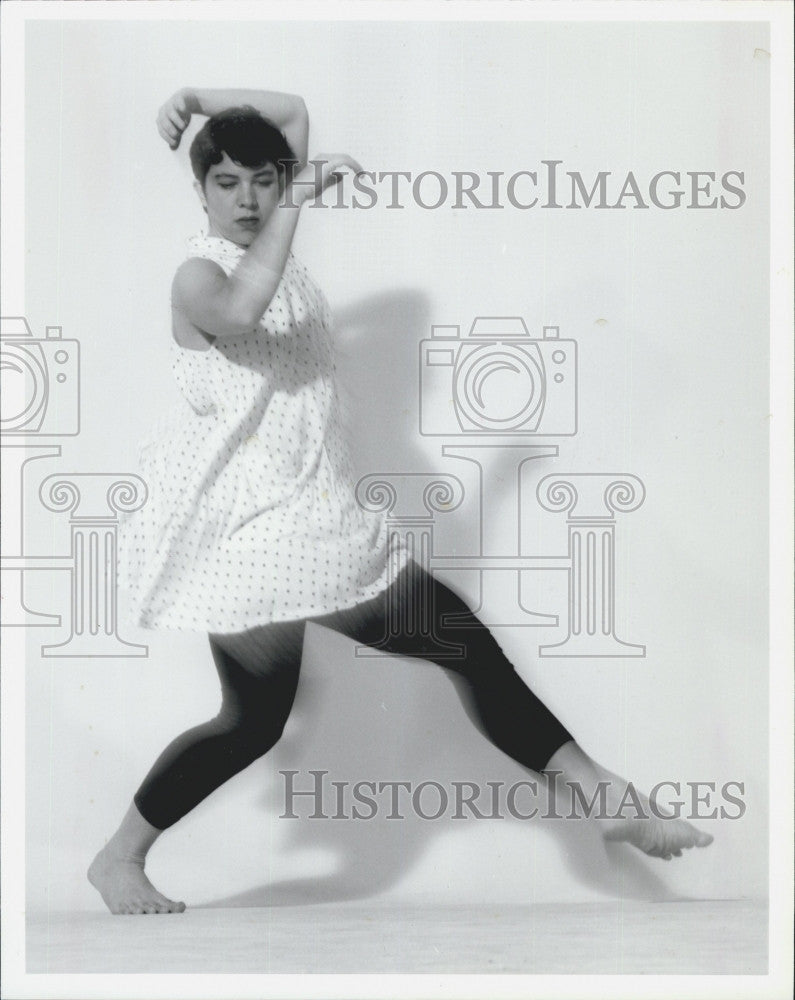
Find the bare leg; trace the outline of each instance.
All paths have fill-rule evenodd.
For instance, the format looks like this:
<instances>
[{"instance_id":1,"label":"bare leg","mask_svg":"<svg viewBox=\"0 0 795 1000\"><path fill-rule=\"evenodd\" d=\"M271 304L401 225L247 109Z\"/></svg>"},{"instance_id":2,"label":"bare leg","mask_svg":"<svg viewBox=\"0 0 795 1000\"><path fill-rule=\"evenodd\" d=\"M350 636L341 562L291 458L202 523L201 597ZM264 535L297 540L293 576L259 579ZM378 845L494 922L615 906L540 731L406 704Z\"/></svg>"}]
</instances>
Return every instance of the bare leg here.
<instances>
[{"instance_id":1,"label":"bare leg","mask_svg":"<svg viewBox=\"0 0 795 1000\"><path fill-rule=\"evenodd\" d=\"M115 914L137 914L176 913L185 911L185 904L168 899L156 890L145 874L144 869L146 854L162 831L149 824L141 815L133 802L128 810L119 828L110 840L94 859L88 870L89 881L100 893L111 912Z\"/></svg>"},{"instance_id":2,"label":"bare leg","mask_svg":"<svg viewBox=\"0 0 795 1000\"><path fill-rule=\"evenodd\" d=\"M711 835L699 830L687 821L665 815L663 810L657 808L658 817L651 808L648 797L639 793L624 779L606 770L594 761L572 740L561 746L548 762L545 772L557 772L554 779L558 796L568 783L576 784L591 803L597 795L596 815L602 815L598 822L605 840L628 842L648 855L668 860L681 856L683 849L708 846L714 839ZM581 801L566 795L566 809L573 803L575 809L579 805L581 815L588 815Z\"/></svg>"}]
</instances>

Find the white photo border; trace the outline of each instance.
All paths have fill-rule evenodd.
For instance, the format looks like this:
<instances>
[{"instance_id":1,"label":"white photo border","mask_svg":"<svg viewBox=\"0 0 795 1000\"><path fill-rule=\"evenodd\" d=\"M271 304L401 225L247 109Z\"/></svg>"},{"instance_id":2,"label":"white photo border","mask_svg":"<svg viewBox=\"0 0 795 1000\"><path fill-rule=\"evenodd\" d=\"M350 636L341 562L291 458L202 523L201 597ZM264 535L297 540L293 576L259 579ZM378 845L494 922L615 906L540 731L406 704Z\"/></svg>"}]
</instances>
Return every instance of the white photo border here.
<instances>
[{"instance_id":1,"label":"white photo border","mask_svg":"<svg viewBox=\"0 0 795 1000\"><path fill-rule=\"evenodd\" d=\"M29 974L25 973L24 832L25 800L25 699L24 634L3 635L2 676L2 995L12 1000L43 998L235 997L519 997L712 997L781 998L791 995L792 949L793 821L792 520L792 257L792 4L773 0L668 2L664 0L517 3L420 0L354 2L252 3L227 0L126 3L6 1L2 7L2 301L20 315L24 301L24 96L25 23L34 20L174 20L348 20L713 21L764 21L771 27L771 319L770 512L770 768L770 967L768 976L712 976L334 975L227 975Z\"/></svg>"}]
</instances>

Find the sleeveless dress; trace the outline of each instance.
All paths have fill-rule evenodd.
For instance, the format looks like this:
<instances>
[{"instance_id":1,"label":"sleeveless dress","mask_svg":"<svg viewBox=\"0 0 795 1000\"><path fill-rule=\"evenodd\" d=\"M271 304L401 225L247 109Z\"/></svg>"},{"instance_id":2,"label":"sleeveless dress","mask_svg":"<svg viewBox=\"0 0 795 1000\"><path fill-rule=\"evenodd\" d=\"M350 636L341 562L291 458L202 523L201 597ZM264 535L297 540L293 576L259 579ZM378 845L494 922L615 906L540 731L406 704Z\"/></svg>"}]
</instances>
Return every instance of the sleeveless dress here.
<instances>
[{"instance_id":1,"label":"sleeveless dress","mask_svg":"<svg viewBox=\"0 0 795 1000\"><path fill-rule=\"evenodd\" d=\"M139 466L150 495L140 510L119 515L119 575L121 616L142 628L230 633L277 621L311 617L350 607L380 594L408 560L399 544L390 552L384 516L365 511L356 503L351 469L341 429L335 385L330 312L327 301L302 264L290 252L278 290L254 332L216 339L208 351L185 349L171 339L172 370L183 398L139 448ZM201 235L188 240L188 256L213 260L229 275L246 250L223 238Z\"/></svg>"}]
</instances>

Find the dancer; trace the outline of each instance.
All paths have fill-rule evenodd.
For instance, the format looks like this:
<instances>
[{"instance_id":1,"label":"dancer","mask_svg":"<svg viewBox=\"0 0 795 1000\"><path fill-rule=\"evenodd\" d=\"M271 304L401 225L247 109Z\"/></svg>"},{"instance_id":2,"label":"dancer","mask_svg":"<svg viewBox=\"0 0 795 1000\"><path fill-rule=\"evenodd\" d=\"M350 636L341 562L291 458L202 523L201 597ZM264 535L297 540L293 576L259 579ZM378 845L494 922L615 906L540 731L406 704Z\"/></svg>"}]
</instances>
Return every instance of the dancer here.
<instances>
[{"instance_id":1,"label":"dancer","mask_svg":"<svg viewBox=\"0 0 795 1000\"><path fill-rule=\"evenodd\" d=\"M207 218L206 233L192 238L172 285L172 367L185 401L141 448L141 465L151 493L142 510L123 517L120 528L120 581L129 593L132 620L143 628L206 631L223 693L219 715L177 737L160 755L136 793L118 830L93 860L87 875L113 914L180 913L186 905L165 897L149 882L144 870L146 854L156 839L220 785L268 751L280 738L295 696L307 621L336 630L358 642L438 663L457 675L469 715L497 747L532 771L577 784L589 798L602 787L612 818L600 820L605 839L628 841L649 855L670 859L689 847L706 845L713 839L679 818L622 816L629 783L599 767L523 682L493 636L454 592L437 581L389 539L382 515L364 512L357 503L337 408L330 313L324 296L290 248L303 205L361 165L347 154L322 155L307 165L309 122L303 100L276 92L184 89L164 104L156 120L161 137L175 150L194 113L208 117L189 149L196 189ZM430 633L461 648L459 659L440 659L422 635L410 631L386 639L386 620L403 621L402 604L425 607Z\"/></svg>"}]
</instances>

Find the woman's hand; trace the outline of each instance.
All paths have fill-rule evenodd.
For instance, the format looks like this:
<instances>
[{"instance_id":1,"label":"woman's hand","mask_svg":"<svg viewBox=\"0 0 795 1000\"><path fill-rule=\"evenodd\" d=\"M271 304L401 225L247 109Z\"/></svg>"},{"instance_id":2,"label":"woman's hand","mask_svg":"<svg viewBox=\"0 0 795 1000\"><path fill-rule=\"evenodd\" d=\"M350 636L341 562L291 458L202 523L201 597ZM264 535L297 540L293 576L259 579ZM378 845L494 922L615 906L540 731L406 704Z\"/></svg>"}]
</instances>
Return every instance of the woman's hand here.
<instances>
[{"instance_id":1,"label":"woman's hand","mask_svg":"<svg viewBox=\"0 0 795 1000\"><path fill-rule=\"evenodd\" d=\"M180 89L162 105L158 112L156 122L159 133L173 151L177 149L180 143L182 134L188 126L194 110L194 102L190 91L186 89Z\"/></svg>"},{"instance_id":2,"label":"woman's hand","mask_svg":"<svg viewBox=\"0 0 795 1000\"><path fill-rule=\"evenodd\" d=\"M292 194L296 196L299 204L320 196L324 190L340 182L344 175L339 171L347 166L354 174L362 173L363 167L352 157L345 154L318 154L291 181Z\"/></svg>"}]
</instances>

